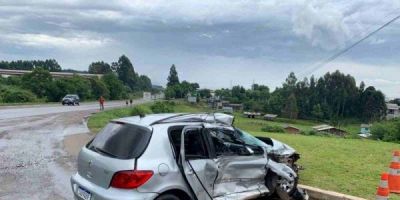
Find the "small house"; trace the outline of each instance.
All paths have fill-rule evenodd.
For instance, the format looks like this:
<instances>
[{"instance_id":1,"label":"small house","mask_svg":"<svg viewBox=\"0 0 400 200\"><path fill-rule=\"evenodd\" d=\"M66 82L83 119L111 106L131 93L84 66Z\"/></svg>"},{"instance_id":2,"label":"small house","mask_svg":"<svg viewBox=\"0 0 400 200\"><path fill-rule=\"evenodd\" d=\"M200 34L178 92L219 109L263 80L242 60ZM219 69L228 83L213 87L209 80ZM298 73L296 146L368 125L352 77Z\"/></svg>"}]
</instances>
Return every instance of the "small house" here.
<instances>
[{"instance_id":1,"label":"small house","mask_svg":"<svg viewBox=\"0 0 400 200\"><path fill-rule=\"evenodd\" d=\"M397 104L389 103L388 103L386 104L387 108L386 119L389 120L395 118L400 117L400 108Z\"/></svg>"},{"instance_id":2,"label":"small house","mask_svg":"<svg viewBox=\"0 0 400 200\"><path fill-rule=\"evenodd\" d=\"M189 95L187 98L188 102L191 103L197 103L197 98L198 97Z\"/></svg>"},{"instance_id":3,"label":"small house","mask_svg":"<svg viewBox=\"0 0 400 200\"><path fill-rule=\"evenodd\" d=\"M285 132L293 134L298 134L302 131L300 129L294 126L290 125L284 125L283 128L285 131Z\"/></svg>"},{"instance_id":4,"label":"small house","mask_svg":"<svg viewBox=\"0 0 400 200\"><path fill-rule=\"evenodd\" d=\"M274 114L265 114L264 117L265 120L273 121L276 117L277 118L278 115Z\"/></svg>"},{"instance_id":5,"label":"small house","mask_svg":"<svg viewBox=\"0 0 400 200\"><path fill-rule=\"evenodd\" d=\"M320 132L323 133L328 133L333 134L339 136L343 136L347 134L347 132L338 128L325 124L323 124L316 126L312 127L314 131Z\"/></svg>"},{"instance_id":6,"label":"small house","mask_svg":"<svg viewBox=\"0 0 400 200\"><path fill-rule=\"evenodd\" d=\"M226 106L222 108L222 112L224 113L228 113L232 114L234 111L232 107L230 107Z\"/></svg>"},{"instance_id":7,"label":"small house","mask_svg":"<svg viewBox=\"0 0 400 200\"><path fill-rule=\"evenodd\" d=\"M361 124L360 128L360 132L359 136L362 137L367 138L371 136L371 130L370 132L371 124Z\"/></svg>"},{"instance_id":8,"label":"small house","mask_svg":"<svg viewBox=\"0 0 400 200\"><path fill-rule=\"evenodd\" d=\"M146 100L151 100L152 99L152 95L151 92L143 92L143 99Z\"/></svg>"},{"instance_id":9,"label":"small house","mask_svg":"<svg viewBox=\"0 0 400 200\"><path fill-rule=\"evenodd\" d=\"M360 129L360 133L363 134L370 134L370 130L371 124L361 124Z\"/></svg>"}]
</instances>

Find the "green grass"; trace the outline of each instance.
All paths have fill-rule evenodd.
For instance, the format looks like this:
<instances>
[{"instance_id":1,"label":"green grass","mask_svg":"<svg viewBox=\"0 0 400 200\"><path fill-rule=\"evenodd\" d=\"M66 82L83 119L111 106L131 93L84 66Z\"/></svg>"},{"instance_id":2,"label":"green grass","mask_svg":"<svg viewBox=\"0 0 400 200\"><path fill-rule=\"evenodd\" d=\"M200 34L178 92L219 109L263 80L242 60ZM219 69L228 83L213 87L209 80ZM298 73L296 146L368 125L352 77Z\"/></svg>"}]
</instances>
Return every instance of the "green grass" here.
<instances>
[{"instance_id":1,"label":"green grass","mask_svg":"<svg viewBox=\"0 0 400 200\"><path fill-rule=\"evenodd\" d=\"M369 199L375 198L376 187L379 182L380 173L387 170L391 159L391 152L395 149L400 149L398 144L370 140L352 139L312 136L296 135L273 133L253 132L254 135L261 136L268 136L286 143L296 149L301 155L299 162L305 169L300 172L300 179L302 184L318 187L324 189L331 190L343 193L363 197ZM397 195L395 198L390 199L400 199Z\"/></svg>"},{"instance_id":2,"label":"green grass","mask_svg":"<svg viewBox=\"0 0 400 200\"><path fill-rule=\"evenodd\" d=\"M284 122L271 122L258 119L248 119L236 113L235 126L258 136L268 136L288 144L297 150L301 155L299 162L305 169L300 172L300 182L303 184L369 199L374 199L381 172L386 171L391 160L391 152L395 149L400 149L398 144L369 140L314 136L294 135L282 133L267 133L259 131L265 124L276 125L280 125ZM88 124L90 130L96 132L108 122L112 119L121 117L128 116L130 110L125 108L121 108L98 113L90 118ZM203 106L187 104L178 102L175 107L174 112L202 112L207 111ZM301 129L308 130L314 125L320 123L304 120L293 120L292 124ZM358 125L350 125L345 126L346 130L358 131ZM400 199L400 196L391 195L391 199ZM146 104L143 106L149 108L150 104Z\"/></svg>"}]
</instances>

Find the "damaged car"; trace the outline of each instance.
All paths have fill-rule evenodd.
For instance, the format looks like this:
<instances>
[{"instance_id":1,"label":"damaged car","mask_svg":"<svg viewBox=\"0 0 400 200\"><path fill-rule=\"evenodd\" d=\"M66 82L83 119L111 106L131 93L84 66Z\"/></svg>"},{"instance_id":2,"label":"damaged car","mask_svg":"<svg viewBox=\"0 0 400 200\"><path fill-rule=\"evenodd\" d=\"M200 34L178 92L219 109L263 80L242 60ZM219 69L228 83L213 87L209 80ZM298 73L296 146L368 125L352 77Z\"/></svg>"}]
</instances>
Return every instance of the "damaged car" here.
<instances>
[{"instance_id":1,"label":"damaged car","mask_svg":"<svg viewBox=\"0 0 400 200\"><path fill-rule=\"evenodd\" d=\"M123 118L112 121L91 141L80 151L78 158L78 172L70 178L75 200L109 200L113 199L124 200L137 200L141 199L162 200L187 200L268 199L274 195L282 199L305 199L306 195L297 189L298 174L295 162L299 156L292 148L280 142L267 138L258 139L242 130L236 129L233 125L234 118L229 115L218 113L210 114L156 114Z\"/></svg>"}]
</instances>

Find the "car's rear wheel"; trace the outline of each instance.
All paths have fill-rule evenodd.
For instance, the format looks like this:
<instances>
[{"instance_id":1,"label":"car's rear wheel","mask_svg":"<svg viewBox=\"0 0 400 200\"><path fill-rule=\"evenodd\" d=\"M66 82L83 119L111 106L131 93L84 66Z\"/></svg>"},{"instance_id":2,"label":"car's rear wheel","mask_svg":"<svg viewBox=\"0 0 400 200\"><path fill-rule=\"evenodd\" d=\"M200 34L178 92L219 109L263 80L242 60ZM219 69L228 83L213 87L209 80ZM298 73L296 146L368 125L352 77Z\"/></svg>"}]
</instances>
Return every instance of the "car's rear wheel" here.
<instances>
[{"instance_id":1,"label":"car's rear wheel","mask_svg":"<svg viewBox=\"0 0 400 200\"><path fill-rule=\"evenodd\" d=\"M180 198L172 194L163 194L156 198L156 200L181 200Z\"/></svg>"}]
</instances>

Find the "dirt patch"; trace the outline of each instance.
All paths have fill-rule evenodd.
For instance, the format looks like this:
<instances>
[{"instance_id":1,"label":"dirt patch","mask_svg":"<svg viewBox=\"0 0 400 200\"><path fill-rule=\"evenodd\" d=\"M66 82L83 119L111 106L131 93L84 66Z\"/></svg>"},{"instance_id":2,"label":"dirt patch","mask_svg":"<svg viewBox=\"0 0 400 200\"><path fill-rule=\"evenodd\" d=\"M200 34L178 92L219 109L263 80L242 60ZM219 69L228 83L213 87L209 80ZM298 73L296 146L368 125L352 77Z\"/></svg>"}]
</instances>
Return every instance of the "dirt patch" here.
<instances>
[{"instance_id":1,"label":"dirt patch","mask_svg":"<svg viewBox=\"0 0 400 200\"><path fill-rule=\"evenodd\" d=\"M94 136L87 133L81 133L83 134L79 134L69 135L64 138L64 148L66 152L70 155L75 157L78 156L79 152L83 146L87 144Z\"/></svg>"}]
</instances>

